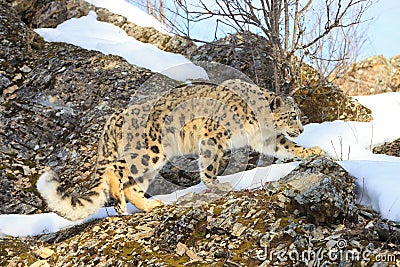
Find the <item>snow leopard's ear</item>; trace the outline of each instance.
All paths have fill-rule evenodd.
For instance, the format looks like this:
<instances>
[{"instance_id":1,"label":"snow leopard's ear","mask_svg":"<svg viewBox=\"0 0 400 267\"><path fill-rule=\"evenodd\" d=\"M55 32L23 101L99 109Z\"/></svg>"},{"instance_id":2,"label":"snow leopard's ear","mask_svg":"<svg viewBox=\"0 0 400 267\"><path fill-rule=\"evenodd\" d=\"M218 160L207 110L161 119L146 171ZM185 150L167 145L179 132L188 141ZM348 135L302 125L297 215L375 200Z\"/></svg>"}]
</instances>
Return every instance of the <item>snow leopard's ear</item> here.
<instances>
[{"instance_id":1,"label":"snow leopard's ear","mask_svg":"<svg viewBox=\"0 0 400 267\"><path fill-rule=\"evenodd\" d=\"M283 101L282 97L278 96L276 96L272 101L270 104L270 108L272 112L273 112L281 107L283 103Z\"/></svg>"}]
</instances>

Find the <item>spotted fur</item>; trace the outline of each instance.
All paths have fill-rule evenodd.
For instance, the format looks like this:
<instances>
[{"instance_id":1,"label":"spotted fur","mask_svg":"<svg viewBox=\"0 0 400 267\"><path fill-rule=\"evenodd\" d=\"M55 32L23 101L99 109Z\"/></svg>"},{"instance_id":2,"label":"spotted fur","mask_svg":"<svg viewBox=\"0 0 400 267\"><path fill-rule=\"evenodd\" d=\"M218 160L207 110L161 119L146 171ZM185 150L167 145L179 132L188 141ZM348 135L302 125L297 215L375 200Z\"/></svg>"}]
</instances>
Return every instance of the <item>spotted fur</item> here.
<instances>
[{"instance_id":1,"label":"spotted fur","mask_svg":"<svg viewBox=\"0 0 400 267\"><path fill-rule=\"evenodd\" d=\"M303 130L300 120L300 112L291 97L281 97L271 92L267 92L254 85L237 80L230 80L219 86L208 84L195 84L191 86L181 86L165 93L158 99L140 99L125 110L115 113L108 119L100 139L94 186L89 190L88 197L74 197L58 190L59 184L57 176L51 171L45 172L39 179L38 188L52 210L64 217L73 220L84 218L93 213L105 203L110 196L117 200L116 211L120 214L126 213L126 198L142 211L148 211L161 204L160 201L145 199L144 194L157 173L170 158L187 154L197 154L201 180L209 188L229 189L226 185L218 184L216 177L222 155L227 149L238 148L248 145L258 152L283 158L305 158L313 154L323 154L319 148L303 148L286 138L298 136Z\"/></svg>"}]
</instances>

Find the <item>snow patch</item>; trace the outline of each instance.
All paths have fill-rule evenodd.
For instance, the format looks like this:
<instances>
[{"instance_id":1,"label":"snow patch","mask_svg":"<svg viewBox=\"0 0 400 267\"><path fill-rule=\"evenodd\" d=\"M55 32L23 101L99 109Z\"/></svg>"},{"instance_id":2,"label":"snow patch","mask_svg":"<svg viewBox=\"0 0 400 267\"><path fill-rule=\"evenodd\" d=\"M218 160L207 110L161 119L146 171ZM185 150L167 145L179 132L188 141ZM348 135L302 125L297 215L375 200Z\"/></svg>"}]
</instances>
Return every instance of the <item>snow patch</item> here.
<instances>
[{"instance_id":1,"label":"snow patch","mask_svg":"<svg viewBox=\"0 0 400 267\"><path fill-rule=\"evenodd\" d=\"M141 10L137 7L123 0L84 0L87 2L97 7L102 8L106 8L111 12L125 17L129 21L139 26L146 27L152 27L158 31L165 34L171 35L171 33L167 30L165 26L152 16Z\"/></svg>"},{"instance_id":2,"label":"snow patch","mask_svg":"<svg viewBox=\"0 0 400 267\"><path fill-rule=\"evenodd\" d=\"M400 221L400 190L399 192L400 184L400 162L366 161L344 161L339 164L349 172L349 173L357 178L356 182L358 199L362 205L369 206L379 213L384 218L394 221Z\"/></svg>"},{"instance_id":3,"label":"snow patch","mask_svg":"<svg viewBox=\"0 0 400 267\"><path fill-rule=\"evenodd\" d=\"M95 11L90 11L88 15L80 18L73 18L68 20L54 28L43 28L35 29L35 32L44 38L47 42L63 42L79 46L88 50L95 50L106 54L110 54L120 56L127 60L130 64L149 69L155 72L162 72L169 77L173 79L184 81L188 79L195 79L201 77L207 76L205 71L199 71L199 67L193 64L182 55L163 51L151 44L143 43L127 35L127 33L120 28L112 24L98 21ZM174 69L180 65L185 65L185 71L181 71L168 70L172 68Z\"/></svg>"}]
</instances>

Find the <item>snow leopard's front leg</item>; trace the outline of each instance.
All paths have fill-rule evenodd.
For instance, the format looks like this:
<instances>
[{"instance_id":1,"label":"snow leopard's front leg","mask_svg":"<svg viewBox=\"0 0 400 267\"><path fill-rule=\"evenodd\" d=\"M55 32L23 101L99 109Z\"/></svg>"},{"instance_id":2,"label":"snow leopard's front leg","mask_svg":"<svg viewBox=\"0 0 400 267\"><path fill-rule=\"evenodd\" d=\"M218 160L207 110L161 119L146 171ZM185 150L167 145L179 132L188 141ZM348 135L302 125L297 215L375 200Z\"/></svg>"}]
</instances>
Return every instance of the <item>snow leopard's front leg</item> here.
<instances>
[{"instance_id":1,"label":"snow leopard's front leg","mask_svg":"<svg viewBox=\"0 0 400 267\"><path fill-rule=\"evenodd\" d=\"M295 158L304 159L309 157L313 155L325 155L325 152L321 149L319 147L305 148L299 145L288 139L282 134L281 134L277 136L276 148L275 155L280 159L290 159Z\"/></svg>"}]
</instances>

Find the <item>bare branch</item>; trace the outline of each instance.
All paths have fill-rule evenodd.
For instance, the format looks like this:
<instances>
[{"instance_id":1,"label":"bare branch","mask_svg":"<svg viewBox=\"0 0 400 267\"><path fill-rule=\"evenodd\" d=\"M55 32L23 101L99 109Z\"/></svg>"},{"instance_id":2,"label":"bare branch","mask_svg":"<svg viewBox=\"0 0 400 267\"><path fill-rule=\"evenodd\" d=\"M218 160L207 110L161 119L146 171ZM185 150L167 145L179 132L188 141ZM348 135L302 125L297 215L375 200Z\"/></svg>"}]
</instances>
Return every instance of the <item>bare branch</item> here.
<instances>
[{"instance_id":1,"label":"bare branch","mask_svg":"<svg viewBox=\"0 0 400 267\"><path fill-rule=\"evenodd\" d=\"M317 1L309 0L305 1L297 0L220 0L216 1L192 0L190 5L184 0L174 0L179 8L179 13L174 21L184 22L184 26L177 24L170 27L180 33L185 32L188 37L193 24L212 19L214 24L214 32L209 29L210 35L216 39L221 36L221 32L237 32L243 34L248 31L256 32L266 38L267 42L265 49L273 60L273 64L275 81L273 86L278 92L283 82L287 82L285 77L293 77L293 65L302 66L295 62L305 60L312 62L322 73L332 73L332 66L340 66L340 64L347 64L353 57L351 50L355 49L350 36L362 21L362 16L373 0L331 0ZM168 9L165 5L159 5L159 14L165 14ZM172 21L165 18L164 22L168 23Z\"/></svg>"}]
</instances>

